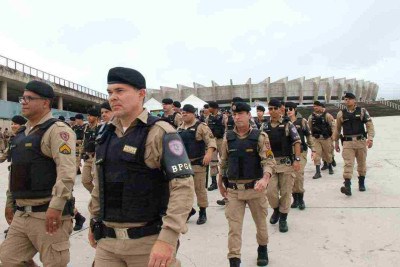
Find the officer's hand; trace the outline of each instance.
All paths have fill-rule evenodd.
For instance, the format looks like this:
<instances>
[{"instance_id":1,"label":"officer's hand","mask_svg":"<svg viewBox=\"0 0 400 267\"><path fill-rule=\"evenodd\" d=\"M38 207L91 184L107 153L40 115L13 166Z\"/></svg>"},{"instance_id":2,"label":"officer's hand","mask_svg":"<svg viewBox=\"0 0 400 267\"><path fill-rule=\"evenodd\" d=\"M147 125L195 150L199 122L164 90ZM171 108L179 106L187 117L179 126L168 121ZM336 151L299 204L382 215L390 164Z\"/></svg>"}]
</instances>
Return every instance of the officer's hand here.
<instances>
[{"instance_id":1,"label":"officer's hand","mask_svg":"<svg viewBox=\"0 0 400 267\"><path fill-rule=\"evenodd\" d=\"M336 152L338 152L339 154L340 150L339 143L337 142L335 142L335 148Z\"/></svg>"},{"instance_id":2,"label":"officer's hand","mask_svg":"<svg viewBox=\"0 0 400 267\"><path fill-rule=\"evenodd\" d=\"M97 246L97 243L94 238L94 235L91 230L89 226L88 237L88 238L90 245L94 248L98 247Z\"/></svg>"},{"instance_id":3,"label":"officer's hand","mask_svg":"<svg viewBox=\"0 0 400 267\"><path fill-rule=\"evenodd\" d=\"M203 166L207 166L210 162L212 158L212 154L210 154L206 153L203 159Z\"/></svg>"},{"instance_id":4,"label":"officer's hand","mask_svg":"<svg viewBox=\"0 0 400 267\"><path fill-rule=\"evenodd\" d=\"M300 163L299 161L294 161L293 166L293 167L296 172L299 171L300 171L300 166L301 168Z\"/></svg>"},{"instance_id":5,"label":"officer's hand","mask_svg":"<svg viewBox=\"0 0 400 267\"><path fill-rule=\"evenodd\" d=\"M371 140L367 140L367 146L368 148L372 148L373 144L373 141Z\"/></svg>"},{"instance_id":6,"label":"officer's hand","mask_svg":"<svg viewBox=\"0 0 400 267\"><path fill-rule=\"evenodd\" d=\"M173 260L173 256L174 246L171 245L165 242L158 240L157 240L153 246L150 255L149 264L148 262L148 267L165 267L169 266L172 262Z\"/></svg>"},{"instance_id":7,"label":"officer's hand","mask_svg":"<svg viewBox=\"0 0 400 267\"><path fill-rule=\"evenodd\" d=\"M263 177L263 178L257 181L254 187L255 190L259 192L263 192L266 188L269 182L270 176L269 174L268 177L268 178Z\"/></svg>"},{"instance_id":8,"label":"officer's hand","mask_svg":"<svg viewBox=\"0 0 400 267\"><path fill-rule=\"evenodd\" d=\"M5 217L8 224L10 225L13 219L14 213L14 212L13 208L7 207L5 207Z\"/></svg>"},{"instance_id":9,"label":"officer's hand","mask_svg":"<svg viewBox=\"0 0 400 267\"><path fill-rule=\"evenodd\" d=\"M57 231L61 224L61 217L62 211L51 208L48 208L47 212L46 213L46 233L51 235Z\"/></svg>"}]
</instances>

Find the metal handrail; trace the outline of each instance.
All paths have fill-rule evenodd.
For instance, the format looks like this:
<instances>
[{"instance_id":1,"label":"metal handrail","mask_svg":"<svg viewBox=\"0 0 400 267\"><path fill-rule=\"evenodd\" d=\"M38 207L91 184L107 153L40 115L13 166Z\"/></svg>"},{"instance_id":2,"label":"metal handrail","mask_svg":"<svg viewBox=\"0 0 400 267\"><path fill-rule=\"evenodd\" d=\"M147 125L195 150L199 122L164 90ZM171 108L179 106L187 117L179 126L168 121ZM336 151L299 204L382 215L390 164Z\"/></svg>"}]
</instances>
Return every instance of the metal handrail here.
<instances>
[{"instance_id":1,"label":"metal handrail","mask_svg":"<svg viewBox=\"0 0 400 267\"><path fill-rule=\"evenodd\" d=\"M97 97L104 99L106 99L109 97L107 95L91 89L54 75L35 68L29 66L19 62L0 55L0 64L7 67L42 79L71 89Z\"/></svg>"}]
</instances>

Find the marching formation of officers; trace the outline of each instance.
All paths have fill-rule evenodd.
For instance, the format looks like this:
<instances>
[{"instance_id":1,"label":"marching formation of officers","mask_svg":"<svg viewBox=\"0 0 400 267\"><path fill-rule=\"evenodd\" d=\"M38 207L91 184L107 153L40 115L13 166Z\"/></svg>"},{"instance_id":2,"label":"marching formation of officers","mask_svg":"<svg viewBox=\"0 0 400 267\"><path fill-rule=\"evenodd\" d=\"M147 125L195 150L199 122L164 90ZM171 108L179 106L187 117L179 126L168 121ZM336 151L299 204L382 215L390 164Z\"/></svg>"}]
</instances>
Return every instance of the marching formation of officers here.
<instances>
[{"instance_id":1,"label":"marching formation of officers","mask_svg":"<svg viewBox=\"0 0 400 267\"><path fill-rule=\"evenodd\" d=\"M321 171L328 169L328 174L333 174L334 161L333 150L340 151L339 138L342 143L344 165L344 185L339 190L347 196L351 195L351 181L355 158L357 162L359 191L365 191L367 148L373 147L374 127L367 110L356 105L355 96L349 92L344 96L346 108L338 112L336 122L319 101L314 102L314 111L307 120L298 113L296 103L271 99L268 104L269 117L264 117L265 107L257 106L257 118L251 118L250 106L238 97L232 99L230 111L222 112L216 102L208 102L198 118L196 108L189 104L182 107L180 103L168 98L162 100L163 116L152 116L143 106L146 90L146 80L140 72L129 68L117 67L110 69L107 77L109 100L101 105L101 110L89 109L86 125L82 114L71 117L69 125L61 115L57 120L50 115L54 92L52 86L39 81L29 81L20 100L23 116L15 116L12 120L13 135L0 161L10 161L9 189L7 193L6 218L10 226L7 237L0 247L0 260L4 266L35 266L32 258L38 251L44 266L67 266L69 261L70 235L73 230L81 230L86 219L74 207L73 187L76 175L82 167L82 183L91 195L89 206L90 215L89 242L96 250L93 266L181 266L176 254L179 247L179 236L187 232L187 220L197 212L193 207L195 193L199 210L197 224L201 225L207 222L206 210L209 204L207 195L208 177L210 173L211 181L208 191L219 189L222 198L217 203L224 206L229 228L228 241L228 258L231 267L240 266L243 220L247 204L257 229L257 266L268 266L268 242L267 219L268 202L273 211L269 221L272 225L279 222L279 232L288 232L288 214L291 208L305 209L304 194L304 173L309 149L316 169L314 179L322 178ZM73 228L71 217L77 222ZM101 117L103 124L98 124Z\"/></svg>"}]
</instances>

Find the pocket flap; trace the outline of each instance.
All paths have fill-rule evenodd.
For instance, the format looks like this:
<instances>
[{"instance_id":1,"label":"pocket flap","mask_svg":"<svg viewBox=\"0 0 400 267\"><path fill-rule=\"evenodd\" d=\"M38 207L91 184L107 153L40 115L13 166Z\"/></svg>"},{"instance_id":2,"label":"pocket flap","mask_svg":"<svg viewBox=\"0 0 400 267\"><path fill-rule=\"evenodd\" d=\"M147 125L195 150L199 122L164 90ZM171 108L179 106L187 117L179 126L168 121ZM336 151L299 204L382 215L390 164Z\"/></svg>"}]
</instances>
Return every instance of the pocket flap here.
<instances>
[{"instance_id":1,"label":"pocket flap","mask_svg":"<svg viewBox=\"0 0 400 267\"><path fill-rule=\"evenodd\" d=\"M70 247L70 241L62 241L64 242L55 243L51 245L53 249L60 252L66 250L68 250Z\"/></svg>"}]
</instances>

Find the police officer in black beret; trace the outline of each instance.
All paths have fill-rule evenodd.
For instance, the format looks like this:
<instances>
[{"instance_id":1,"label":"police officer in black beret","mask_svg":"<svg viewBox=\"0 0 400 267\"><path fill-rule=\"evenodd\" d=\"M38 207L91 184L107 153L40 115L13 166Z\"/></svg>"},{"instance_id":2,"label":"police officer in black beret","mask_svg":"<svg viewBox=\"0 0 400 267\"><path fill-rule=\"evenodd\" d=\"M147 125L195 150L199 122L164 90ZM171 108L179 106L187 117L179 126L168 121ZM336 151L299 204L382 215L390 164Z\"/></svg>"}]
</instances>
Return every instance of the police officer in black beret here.
<instances>
[{"instance_id":1,"label":"police officer in black beret","mask_svg":"<svg viewBox=\"0 0 400 267\"><path fill-rule=\"evenodd\" d=\"M173 101L173 108L175 112L181 113L181 103L178 101Z\"/></svg>"},{"instance_id":2,"label":"police officer in black beret","mask_svg":"<svg viewBox=\"0 0 400 267\"><path fill-rule=\"evenodd\" d=\"M77 175L81 174L81 169L80 171L81 163L81 157L80 157L82 150L82 145L84 137L84 133L85 127L84 118L83 114L79 113L75 115L75 124L72 128L76 135L76 159Z\"/></svg>"},{"instance_id":3,"label":"police officer in black beret","mask_svg":"<svg viewBox=\"0 0 400 267\"><path fill-rule=\"evenodd\" d=\"M109 103L110 102L106 101L102 103L100 107L101 109L101 118L104 124L108 123L112 118L113 117L113 113Z\"/></svg>"},{"instance_id":4,"label":"police officer in black beret","mask_svg":"<svg viewBox=\"0 0 400 267\"><path fill-rule=\"evenodd\" d=\"M260 129L262 124L265 122L266 122L266 118L264 117L265 111L265 107L260 105L256 106L257 116L254 120L255 123L258 129Z\"/></svg>"},{"instance_id":5,"label":"police officer in black beret","mask_svg":"<svg viewBox=\"0 0 400 267\"><path fill-rule=\"evenodd\" d=\"M173 103L175 102L170 98L164 98L162 101L163 110L164 112L162 116L162 118L165 122L166 121L176 128L180 126L182 122L182 116L178 111L177 113L174 109Z\"/></svg>"},{"instance_id":6,"label":"police officer in black beret","mask_svg":"<svg viewBox=\"0 0 400 267\"><path fill-rule=\"evenodd\" d=\"M70 117L69 120L69 124L72 129L76 124L76 120L74 116L72 117Z\"/></svg>"}]
</instances>

